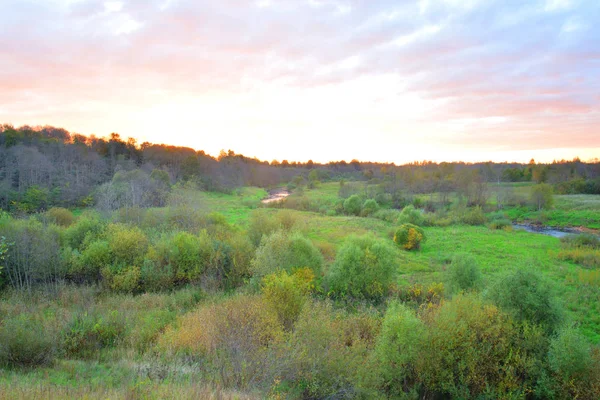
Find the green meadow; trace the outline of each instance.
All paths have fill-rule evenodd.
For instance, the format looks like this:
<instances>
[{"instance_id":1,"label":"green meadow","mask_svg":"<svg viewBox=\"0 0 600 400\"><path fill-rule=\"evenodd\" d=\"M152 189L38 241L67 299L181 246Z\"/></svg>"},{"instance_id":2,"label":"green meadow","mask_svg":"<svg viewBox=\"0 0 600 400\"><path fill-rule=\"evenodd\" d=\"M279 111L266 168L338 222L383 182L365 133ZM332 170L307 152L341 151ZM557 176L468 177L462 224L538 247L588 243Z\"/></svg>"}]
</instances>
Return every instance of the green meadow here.
<instances>
[{"instance_id":1,"label":"green meadow","mask_svg":"<svg viewBox=\"0 0 600 400\"><path fill-rule=\"evenodd\" d=\"M384 205L349 216L350 203L340 197L338 181L294 191L285 202L265 206L259 201L269 194L263 188L247 187L225 194L180 187L173 190L166 207L98 213L84 209L40 214L21 221L5 214L0 220L0 235L56 235L57 257L47 263L60 263L60 282L50 279L35 288L5 288L0 298L0 359L6 367L0 370L0 398L212 398L216 399L291 398L416 398L431 391L454 398L520 398L527 393L533 398L578 396L591 399L598 391L594 378L600 339L600 267L594 242L590 246L492 223L500 218L551 226L596 228L600 212L600 195L555 195L553 209L536 211L524 205L498 209L492 200L484 210L464 208L455 196L448 205L427 213L411 206L402 211ZM503 296L507 279L514 276L524 279L525 296L535 296L524 306L542 309L550 302L559 320L523 319L510 305L521 300ZM557 353L574 351L590 363L563 379L566 367L556 361ZM398 227L415 222L423 234L410 252L398 242ZM436 374L437 367L421 360L443 357L454 378ZM488 370L484 387L460 363ZM390 326L396 326L409 341L401 345L389 343ZM506 346L488 365L485 346ZM474 341L471 354L454 346L452 340ZM519 371L532 371L528 378L496 368L501 364ZM403 375L406 383L383 382L380 377ZM532 185L505 185L525 193ZM360 287L363 273L375 280ZM393 356L404 361L381 361ZM422 201L438 196L423 194ZM368 197L368 190L355 196Z\"/></svg>"}]
</instances>

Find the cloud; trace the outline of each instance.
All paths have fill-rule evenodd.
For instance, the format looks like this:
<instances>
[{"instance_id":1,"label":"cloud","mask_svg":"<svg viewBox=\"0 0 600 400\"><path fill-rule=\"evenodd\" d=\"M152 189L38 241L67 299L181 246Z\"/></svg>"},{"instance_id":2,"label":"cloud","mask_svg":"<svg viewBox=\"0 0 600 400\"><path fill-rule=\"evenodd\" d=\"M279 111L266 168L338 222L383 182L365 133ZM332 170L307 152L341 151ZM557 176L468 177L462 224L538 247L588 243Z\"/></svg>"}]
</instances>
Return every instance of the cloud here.
<instances>
[{"instance_id":1,"label":"cloud","mask_svg":"<svg viewBox=\"0 0 600 400\"><path fill-rule=\"evenodd\" d=\"M261 126L273 130L285 127L286 121L275 121L255 105L291 104L307 120L320 98L329 98L327 112L318 113L320 120L311 122L311 130L321 121L334 138L343 136L347 125L372 127L373 135L397 144L409 138L408 130L441 143L463 143L467 146L542 148L579 146L600 147L600 136L593 133L599 121L600 63L600 8L594 0L477 1L435 0L280 0L274 1L238 0L202 1L180 0L116 1L80 0L6 1L0 4L3 23L0 27L0 121L23 121L63 116L67 129L69 120L88 121L80 126L87 128L100 121L134 129L153 129L147 125L121 121L127 114L142 115L164 103L181 104L181 111L207 106L210 98L228 99L218 103L236 113L240 98L263 99L251 104L254 114L244 116L254 124L258 113ZM221 132L233 141L244 123L232 124ZM418 104L414 112L393 114L392 110ZM351 106L342 96L357 96ZM172 117L181 118L176 110L170 110ZM363 83L376 83L372 89Z\"/></svg>"}]
</instances>

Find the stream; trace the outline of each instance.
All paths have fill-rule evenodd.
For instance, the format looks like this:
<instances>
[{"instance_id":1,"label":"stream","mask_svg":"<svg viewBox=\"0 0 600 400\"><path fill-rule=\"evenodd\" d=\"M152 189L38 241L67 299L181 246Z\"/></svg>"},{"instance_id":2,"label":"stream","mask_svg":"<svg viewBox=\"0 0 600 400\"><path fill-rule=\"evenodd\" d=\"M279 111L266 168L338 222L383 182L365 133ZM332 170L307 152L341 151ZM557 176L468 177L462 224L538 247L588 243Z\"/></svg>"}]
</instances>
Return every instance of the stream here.
<instances>
[{"instance_id":1,"label":"stream","mask_svg":"<svg viewBox=\"0 0 600 400\"><path fill-rule=\"evenodd\" d=\"M550 236L558 238L566 237L566 236L579 234L581 233L577 229L567 228L559 228L545 227L527 224L513 224L512 227L517 230L523 230L528 232L541 234Z\"/></svg>"},{"instance_id":2,"label":"stream","mask_svg":"<svg viewBox=\"0 0 600 400\"><path fill-rule=\"evenodd\" d=\"M271 192L270 192L268 197L260 201L264 204L268 204L268 203L280 201L284 199L291 194L286 190L283 189Z\"/></svg>"}]
</instances>

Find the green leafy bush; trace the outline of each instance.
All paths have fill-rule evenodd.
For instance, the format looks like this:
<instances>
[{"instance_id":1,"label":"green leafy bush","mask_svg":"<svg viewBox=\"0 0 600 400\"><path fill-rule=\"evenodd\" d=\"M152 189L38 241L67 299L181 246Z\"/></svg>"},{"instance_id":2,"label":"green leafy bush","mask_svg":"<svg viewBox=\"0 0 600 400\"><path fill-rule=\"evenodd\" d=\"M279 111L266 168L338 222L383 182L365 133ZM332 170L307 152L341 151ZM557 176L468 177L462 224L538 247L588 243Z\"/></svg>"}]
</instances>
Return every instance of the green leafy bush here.
<instances>
[{"instance_id":1,"label":"green leafy bush","mask_svg":"<svg viewBox=\"0 0 600 400\"><path fill-rule=\"evenodd\" d=\"M370 216L374 214L379 209L379 205L376 200L372 199L366 199L362 207L361 215L364 216Z\"/></svg>"},{"instance_id":2,"label":"green leafy bush","mask_svg":"<svg viewBox=\"0 0 600 400\"><path fill-rule=\"evenodd\" d=\"M311 269L307 268L303 268L296 271L291 275L284 271L266 276L262 281L262 294L267 303L276 313L283 326L288 330L292 328L308 298L308 295L311 290L313 285L314 275Z\"/></svg>"},{"instance_id":3,"label":"green leafy bush","mask_svg":"<svg viewBox=\"0 0 600 400\"><path fill-rule=\"evenodd\" d=\"M278 231L263 239L262 243L256 252L252 265L253 276L260 278L281 270L292 272L293 268L298 268L309 267L318 278L320 276L323 263L323 257L315 245L309 240L298 233L290 234L280 231Z\"/></svg>"},{"instance_id":4,"label":"green leafy bush","mask_svg":"<svg viewBox=\"0 0 600 400\"><path fill-rule=\"evenodd\" d=\"M426 332L425 325L415 314L412 310L402 303L391 303L386 311L380 333L377 337L376 344L372 357L372 368L367 373L368 384L394 398L400 396L408 389L415 385L417 379L415 367L419 353L422 340Z\"/></svg>"},{"instance_id":5,"label":"green leafy bush","mask_svg":"<svg viewBox=\"0 0 600 400\"><path fill-rule=\"evenodd\" d=\"M484 225L486 222L486 217L481 207L477 206L468 209L465 213L461 215L460 220L463 224L471 225L475 226L480 225Z\"/></svg>"},{"instance_id":6,"label":"green leafy bush","mask_svg":"<svg viewBox=\"0 0 600 400\"><path fill-rule=\"evenodd\" d=\"M412 224L404 224L397 229L394 235L394 242L406 250L416 250L420 249L421 243L425 242L426 238L425 234L422 228L418 226Z\"/></svg>"},{"instance_id":7,"label":"green leafy bush","mask_svg":"<svg viewBox=\"0 0 600 400\"><path fill-rule=\"evenodd\" d=\"M254 211L250 215L248 229L248 236L250 240L255 247L259 246L263 238L273 233L282 227L280 223L274 216L270 209L259 209Z\"/></svg>"},{"instance_id":8,"label":"green leafy bush","mask_svg":"<svg viewBox=\"0 0 600 400\"><path fill-rule=\"evenodd\" d=\"M53 223L60 226L67 227L71 225L74 221L74 217L71 211L67 209L60 207L54 207L46 211L45 215L49 222Z\"/></svg>"},{"instance_id":9,"label":"green leafy bush","mask_svg":"<svg viewBox=\"0 0 600 400\"><path fill-rule=\"evenodd\" d=\"M532 187L530 197L530 201L533 207L538 210L547 209L551 209L553 206L553 189L551 185L545 183L541 183Z\"/></svg>"},{"instance_id":10,"label":"green leafy bush","mask_svg":"<svg viewBox=\"0 0 600 400\"><path fill-rule=\"evenodd\" d=\"M361 212L362 204L361 198L357 195L353 195L349 197L343 202L343 208L345 213L349 215L354 215L358 216Z\"/></svg>"},{"instance_id":11,"label":"green leafy bush","mask_svg":"<svg viewBox=\"0 0 600 400\"><path fill-rule=\"evenodd\" d=\"M330 293L336 297L348 297L370 299L381 299L388 291L393 280L396 264L394 250L385 241L376 239L370 235L360 237L351 237L346 240L338 252L334 263L329 270L326 279Z\"/></svg>"},{"instance_id":12,"label":"green leafy bush","mask_svg":"<svg viewBox=\"0 0 600 400\"><path fill-rule=\"evenodd\" d=\"M101 349L115 346L124 338L126 326L122 315L114 311L105 316L95 312L90 312L76 313L64 329L62 333L63 348L67 356L71 357L88 358L94 356Z\"/></svg>"},{"instance_id":13,"label":"green leafy bush","mask_svg":"<svg viewBox=\"0 0 600 400\"><path fill-rule=\"evenodd\" d=\"M82 251L88 243L98 239L107 226L101 221L97 215L93 214L88 214L79 217L75 223L68 227L64 233L64 236L69 246L80 251Z\"/></svg>"},{"instance_id":14,"label":"green leafy bush","mask_svg":"<svg viewBox=\"0 0 600 400\"><path fill-rule=\"evenodd\" d=\"M329 303L307 302L302 311L287 342L281 344L278 354L280 358L274 369L274 375L291 384L298 393L296 397L305 398L362 398L359 383L369 352L373 345L372 340L377 334L376 330L377 324L358 320L333 310Z\"/></svg>"},{"instance_id":15,"label":"green leafy bush","mask_svg":"<svg viewBox=\"0 0 600 400\"><path fill-rule=\"evenodd\" d=\"M113 258L109 243L105 240L99 240L90 243L81 254L80 258L71 271L69 271L72 278L79 280L83 280L94 281L99 279L101 270L112 263Z\"/></svg>"},{"instance_id":16,"label":"green leafy bush","mask_svg":"<svg viewBox=\"0 0 600 400\"><path fill-rule=\"evenodd\" d=\"M397 220L396 223L401 224L410 224L420 226L424 224L425 219L423 213L419 210L415 209L414 205L409 205L404 207Z\"/></svg>"},{"instance_id":17,"label":"green leafy bush","mask_svg":"<svg viewBox=\"0 0 600 400\"><path fill-rule=\"evenodd\" d=\"M567 327L560 330L556 336L551 340L548 356L550 368L566 382L576 379L587 379L592 365L591 348L586 338L582 335L573 327Z\"/></svg>"},{"instance_id":18,"label":"green leafy bush","mask_svg":"<svg viewBox=\"0 0 600 400\"><path fill-rule=\"evenodd\" d=\"M20 290L30 290L37 284L49 283L65 277L66 273L63 267L60 247L61 237L60 229L55 225L45 226L34 218L27 219L11 219L0 225L0 236L6 237L6 242L11 243L8 247L3 264L2 275L5 281L13 287Z\"/></svg>"},{"instance_id":19,"label":"green leafy bush","mask_svg":"<svg viewBox=\"0 0 600 400\"><path fill-rule=\"evenodd\" d=\"M148 247L148 240L145 234L137 227L131 227L120 224L112 224L108 226L107 237L112 255L115 263L130 265L142 265L143 259Z\"/></svg>"},{"instance_id":20,"label":"green leafy bush","mask_svg":"<svg viewBox=\"0 0 600 400\"><path fill-rule=\"evenodd\" d=\"M387 222L394 223L396 222L400 213L398 210L392 209L381 209L376 212L373 215L374 218L380 219Z\"/></svg>"},{"instance_id":21,"label":"green leafy bush","mask_svg":"<svg viewBox=\"0 0 600 400\"><path fill-rule=\"evenodd\" d=\"M113 266L108 266L102 269L101 273L105 282L112 291L126 293L137 293L141 288L141 268L137 266L130 266L124 267L121 265L111 265Z\"/></svg>"},{"instance_id":22,"label":"green leafy bush","mask_svg":"<svg viewBox=\"0 0 600 400\"><path fill-rule=\"evenodd\" d=\"M450 302L445 303L438 309L434 309L429 317L427 333L422 339L416 362L416 368L420 379L429 391L437 392L441 397L456 398L512 398L523 394L521 361L525 354L515 357L512 342L518 335L508 315L503 313L496 306L484 304L479 298L472 295L466 296L459 295Z\"/></svg>"},{"instance_id":23,"label":"green leafy bush","mask_svg":"<svg viewBox=\"0 0 600 400\"><path fill-rule=\"evenodd\" d=\"M3 319L0 328L0 365L8 367L35 367L50 364L54 359L56 354L55 337L40 321L35 319L30 315L23 314L18 316Z\"/></svg>"},{"instance_id":24,"label":"green leafy bush","mask_svg":"<svg viewBox=\"0 0 600 400\"><path fill-rule=\"evenodd\" d=\"M488 297L497 305L504 310L512 314L517 321L526 321L543 326L547 331L555 331L563 321L564 313L548 280L539 273L532 270L520 269L504 274L488 292Z\"/></svg>"},{"instance_id":25,"label":"green leafy bush","mask_svg":"<svg viewBox=\"0 0 600 400\"><path fill-rule=\"evenodd\" d=\"M453 258L448 270L448 277L449 285L454 292L463 291L476 290L480 288L482 283L482 277L481 272L473 257L468 254L456 254Z\"/></svg>"}]
</instances>

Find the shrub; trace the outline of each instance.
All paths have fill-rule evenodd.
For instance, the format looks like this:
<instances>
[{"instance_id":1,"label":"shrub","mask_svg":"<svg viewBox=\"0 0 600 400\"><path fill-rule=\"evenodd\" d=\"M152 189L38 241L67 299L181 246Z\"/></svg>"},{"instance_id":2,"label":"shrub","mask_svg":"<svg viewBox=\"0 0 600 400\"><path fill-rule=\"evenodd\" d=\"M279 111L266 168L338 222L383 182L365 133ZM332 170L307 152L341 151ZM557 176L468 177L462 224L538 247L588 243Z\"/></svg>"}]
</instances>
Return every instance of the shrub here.
<instances>
[{"instance_id":1,"label":"shrub","mask_svg":"<svg viewBox=\"0 0 600 400\"><path fill-rule=\"evenodd\" d=\"M480 206L476 206L468 209L465 213L461 215L460 221L465 224L474 226L479 225L484 225L486 222L486 218L484 212Z\"/></svg>"},{"instance_id":2,"label":"shrub","mask_svg":"<svg viewBox=\"0 0 600 400\"><path fill-rule=\"evenodd\" d=\"M358 216L360 214L361 210L362 202L359 196L357 195L353 195L349 197L343 202L343 204L344 212L349 215L354 215Z\"/></svg>"},{"instance_id":3,"label":"shrub","mask_svg":"<svg viewBox=\"0 0 600 400\"><path fill-rule=\"evenodd\" d=\"M168 328L159 340L159 345L171 352L186 354L201 358L206 361L205 366L222 385L243 388L261 381L272 383L273 376L269 374L268 361L268 347L282 338L283 330L275 312L265 302L260 296L237 296L215 304L207 304L179 318L176 326Z\"/></svg>"},{"instance_id":4,"label":"shrub","mask_svg":"<svg viewBox=\"0 0 600 400\"><path fill-rule=\"evenodd\" d=\"M76 222L67 228L64 234L66 240L69 246L80 251L90 242L98 239L105 229L105 225L95 214L89 214L84 216L79 217Z\"/></svg>"},{"instance_id":5,"label":"shrub","mask_svg":"<svg viewBox=\"0 0 600 400\"><path fill-rule=\"evenodd\" d=\"M427 318L429 322L427 332L422 339L416 362L416 366L420 379L429 390L453 398L490 398L509 397L521 394L519 378L522 372L519 368L520 357L513 357L512 339L518 335L509 317L494 306L482 303L478 298L472 295L466 296L459 295L432 312Z\"/></svg>"},{"instance_id":6,"label":"shrub","mask_svg":"<svg viewBox=\"0 0 600 400\"><path fill-rule=\"evenodd\" d=\"M87 312L74 314L71 320L65 328L62 333L63 348L67 356L71 357L88 358L93 356L101 349L115 346L123 339L125 332L125 324L122 315L114 311L103 317L96 312L89 313Z\"/></svg>"},{"instance_id":7,"label":"shrub","mask_svg":"<svg viewBox=\"0 0 600 400\"><path fill-rule=\"evenodd\" d=\"M397 245L402 247L406 250L416 250L420 249L421 243L425 241L426 239L423 229L415 225L411 224L404 224L398 228L394 235L394 241Z\"/></svg>"},{"instance_id":8,"label":"shrub","mask_svg":"<svg viewBox=\"0 0 600 400\"><path fill-rule=\"evenodd\" d=\"M328 272L327 281L330 293L336 297L349 297L371 299L380 299L386 294L393 279L396 266L394 250L382 240L378 240L371 236L363 236L361 237L351 237L344 242L337 255L334 263Z\"/></svg>"},{"instance_id":9,"label":"shrub","mask_svg":"<svg viewBox=\"0 0 600 400\"><path fill-rule=\"evenodd\" d=\"M276 220L270 210L263 209L259 209L254 211L250 214L248 230L248 236L252 244L256 247L260 245L262 238L271 234L280 229L280 222Z\"/></svg>"},{"instance_id":10,"label":"shrub","mask_svg":"<svg viewBox=\"0 0 600 400\"><path fill-rule=\"evenodd\" d=\"M374 218L380 219L387 222L394 223L396 222L400 213L398 210L390 209L381 209L376 212L373 215Z\"/></svg>"},{"instance_id":11,"label":"shrub","mask_svg":"<svg viewBox=\"0 0 600 400\"><path fill-rule=\"evenodd\" d=\"M406 306L400 303L391 303L386 311L381 330L377 338L375 349L372 355L373 368L368 375L369 384L383 391L389 396L394 398L400 395L415 384L417 378L415 368L416 361L419 356L420 344L426 332L424 323L417 318L414 312Z\"/></svg>"},{"instance_id":12,"label":"shrub","mask_svg":"<svg viewBox=\"0 0 600 400\"><path fill-rule=\"evenodd\" d=\"M55 225L45 226L35 219L11 219L4 224L0 224L0 236L6 237L6 241L11 244L7 249L2 271L5 281L17 289L24 290L31 290L34 285L41 283L49 283L64 278L65 272L61 263L60 236L60 230Z\"/></svg>"},{"instance_id":13,"label":"shrub","mask_svg":"<svg viewBox=\"0 0 600 400\"><path fill-rule=\"evenodd\" d=\"M488 296L494 303L514 316L517 321L528 321L542 326L549 331L554 331L561 323L563 319L563 310L554 294L553 290L549 282L542 276L538 273L530 270L525 270L519 269L505 275L499 279L489 292Z\"/></svg>"},{"instance_id":14,"label":"shrub","mask_svg":"<svg viewBox=\"0 0 600 400\"><path fill-rule=\"evenodd\" d=\"M308 297L307 296L311 290L313 285L314 275L311 269L307 268L301 268L291 275L284 271L266 276L262 281L262 290L263 296L267 303L276 313L283 326L289 331L297 319Z\"/></svg>"},{"instance_id":15,"label":"shrub","mask_svg":"<svg viewBox=\"0 0 600 400\"><path fill-rule=\"evenodd\" d=\"M190 282L199 279L201 275L207 268L212 254L212 241L206 233L201 233L199 237L186 232L177 232L166 242L166 261L173 271L176 280L186 281Z\"/></svg>"},{"instance_id":16,"label":"shrub","mask_svg":"<svg viewBox=\"0 0 600 400\"><path fill-rule=\"evenodd\" d=\"M531 203L537 210L548 209L552 208L553 204L553 190L551 185L545 183L541 183L536 185L532 187L531 192L530 199Z\"/></svg>"},{"instance_id":17,"label":"shrub","mask_svg":"<svg viewBox=\"0 0 600 400\"><path fill-rule=\"evenodd\" d=\"M593 249L584 247L576 247L578 248L564 249L558 252L557 257L562 260L567 260L583 266L589 268L596 268L600 267L600 250Z\"/></svg>"},{"instance_id":18,"label":"shrub","mask_svg":"<svg viewBox=\"0 0 600 400\"><path fill-rule=\"evenodd\" d=\"M397 220L396 223L401 224L410 224L420 226L422 226L425 220L425 219L421 211L417 210L413 205L409 205L404 207Z\"/></svg>"},{"instance_id":19,"label":"shrub","mask_svg":"<svg viewBox=\"0 0 600 400\"><path fill-rule=\"evenodd\" d=\"M50 364L54 359L56 351L55 344L55 339L52 333L46 329L41 322L34 319L29 315L23 314L18 316L10 318L4 318L0 327L0 364L9 367L33 367Z\"/></svg>"},{"instance_id":20,"label":"shrub","mask_svg":"<svg viewBox=\"0 0 600 400\"><path fill-rule=\"evenodd\" d=\"M570 235L563 237L560 239L562 243L565 247L581 247L595 249L600 249L600 237L588 234L580 234L578 235Z\"/></svg>"},{"instance_id":21,"label":"shrub","mask_svg":"<svg viewBox=\"0 0 600 400\"><path fill-rule=\"evenodd\" d=\"M255 258L252 262L252 267L253 275L260 278L280 270L284 270L291 272L293 268L309 267L318 278L320 276L323 263L323 257L317 248L307 239L298 233L293 234L289 234L279 231L263 239L262 243L256 252Z\"/></svg>"},{"instance_id":22,"label":"shrub","mask_svg":"<svg viewBox=\"0 0 600 400\"><path fill-rule=\"evenodd\" d=\"M136 293L141 287L141 268L136 266L121 267L123 266L110 266L103 268L101 272L103 278L108 285L110 289L116 292L129 293Z\"/></svg>"},{"instance_id":23,"label":"shrub","mask_svg":"<svg viewBox=\"0 0 600 400\"><path fill-rule=\"evenodd\" d=\"M482 276L480 270L476 264L475 259L471 256L467 254L458 254L453 257L452 262L449 268L448 275L449 286L455 291L466 291L479 289L482 282Z\"/></svg>"},{"instance_id":24,"label":"shrub","mask_svg":"<svg viewBox=\"0 0 600 400\"><path fill-rule=\"evenodd\" d=\"M358 384L361 372L367 359L370 338L377 334L369 329L373 324L358 324L356 319L335 312L328 303L307 302L304 307L290 335L289 341L283 345L280 358L282 365L275 369L276 376L292 384L300 392L298 397L307 398L358 398Z\"/></svg>"},{"instance_id":25,"label":"shrub","mask_svg":"<svg viewBox=\"0 0 600 400\"><path fill-rule=\"evenodd\" d=\"M137 227L130 227L120 224L113 224L108 227L107 237L112 255L115 263L131 265L141 265L148 246L148 240L145 234Z\"/></svg>"},{"instance_id":26,"label":"shrub","mask_svg":"<svg viewBox=\"0 0 600 400\"><path fill-rule=\"evenodd\" d=\"M89 244L87 248L83 251L79 260L75 265L76 269L70 271L71 276L76 279L96 281L100 276L101 270L111 264L113 258L109 243L104 240L98 240Z\"/></svg>"},{"instance_id":27,"label":"shrub","mask_svg":"<svg viewBox=\"0 0 600 400\"><path fill-rule=\"evenodd\" d=\"M573 327L567 327L560 330L556 336L551 341L548 356L550 368L565 382L573 380L582 380L587 379L592 365L591 348L586 338L582 335Z\"/></svg>"},{"instance_id":28,"label":"shrub","mask_svg":"<svg viewBox=\"0 0 600 400\"><path fill-rule=\"evenodd\" d=\"M364 203L362 207L361 215L364 216L370 216L374 214L379 208L379 205L376 200L372 199L367 199Z\"/></svg>"},{"instance_id":29,"label":"shrub","mask_svg":"<svg viewBox=\"0 0 600 400\"><path fill-rule=\"evenodd\" d=\"M45 214L46 217L50 222L60 226L67 227L71 225L74 221L74 217L70 210L60 207L53 207L48 210Z\"/></svg>"},{"instance_id":30,"label":"shrub","mask_svg":"<svg viewBox=\"0 0 600 400\"><path fill-rule=\"evenodd\" d=\"M229 256L230 258L229 268L225 272L225 284L226 288L231 288L236 287L244 283L245 280L251 277L251 265L254 254L254 249L251 243L247 237L241 233L239 234L234 234L226 238L225 241L230 250Z\"/></svg>"},{"instance_id":31,"label":"shrub","mask_svg":"<svg viewBox=\"0 0 600 400\"><path fill-rule=\"evenodd\" d=\"M512 222L506 217L504 213L501 212L491 213L489 220L490 219L488 226L490 229L499 230L505 229L510 227L512 226Z\"/></svg>"}]
</instances>

